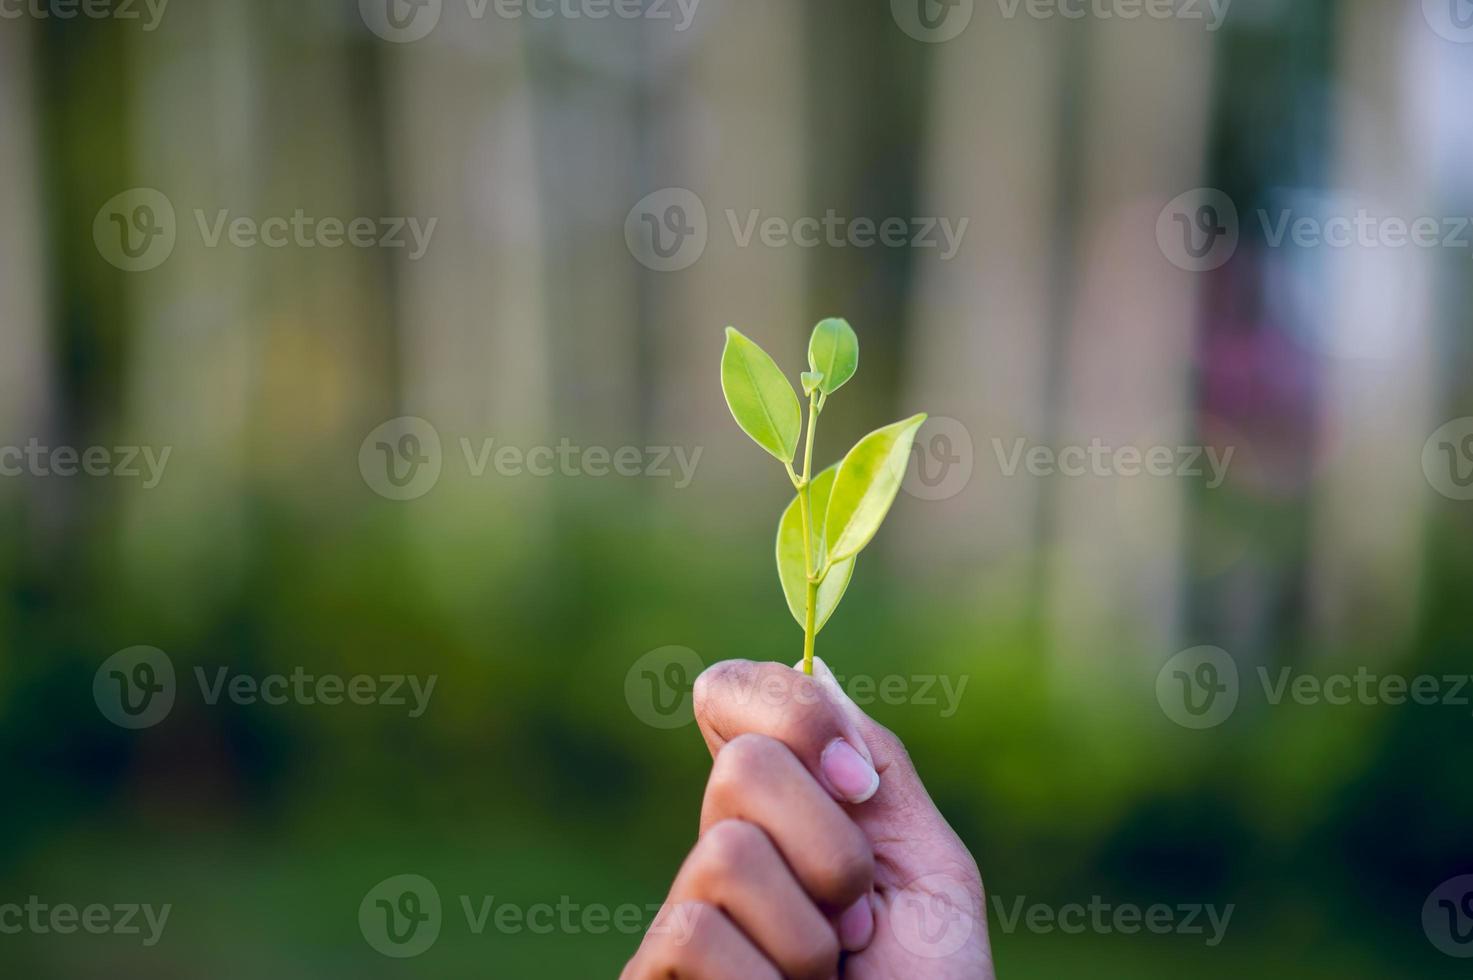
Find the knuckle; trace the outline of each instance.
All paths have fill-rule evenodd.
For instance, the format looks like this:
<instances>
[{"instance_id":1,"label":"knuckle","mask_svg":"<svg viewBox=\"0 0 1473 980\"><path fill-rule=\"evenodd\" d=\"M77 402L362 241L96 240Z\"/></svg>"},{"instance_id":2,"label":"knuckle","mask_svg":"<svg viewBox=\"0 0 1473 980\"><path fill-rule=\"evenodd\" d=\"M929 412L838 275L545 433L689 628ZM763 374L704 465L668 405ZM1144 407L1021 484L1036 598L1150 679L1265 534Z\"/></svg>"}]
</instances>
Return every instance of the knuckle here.
<instances>
[{"instance_id":1,"label":"knuckle","mask_svg":"<svg viewBox=\"0 0 1473 980\"><path fill-rule=\"evenodd\" d=\"M760 679L763 691L776 703L784 706L791 704L807 705L822 700L822 689L814 678L779 663L771 662L762 665L762 675Z\"/></svg>"},{"instance_id":2,"label":"knuckle","mask_svg":"<svg viewBox=\"0 0 1473 980\"><path fill-rule=\"evenodd\" d=\"M666 944L652 938L647 938L635 955L626 965L620 976L620 980L655 980L655 978L667 978L675 973L678 968Z\"/></svg>"},{"instance_id":3,"label":"knuckle","mask_svg":"<svg viewBox=\"0 0 1473 980\"><path fill-rule=\"evenodd\" d=\"M891 765L898 765L906 769L914 769L909 752L901 738L889 728L873 722L874 732L869 736L876 744L877 751L873 753L879 758L883 758Z\"/></svg>"},{"instance_id":4,"label":"knuckle","mask_svg":"<svg viewBox=\"0 0 1473 980\"><path fill-rule=\"evenodd\" d=\"M716 702L733 690L740 690L744 680L756 672L758 665L748 660L730 660L716 663L706 669L698 676L693 686L693 704L697 717L709 717Z\"/></svg>"},{"instance_id":5,"label":"knuckle","mask_svg":"<svg viewBox=\"0 0 1473 980\"><path fill-rule=\"evenodd\" d=\"M824 871L820 886L824 892L824 899L837 906L846 907L869 890L874 878L874 856L868 841L860 830L849 823L846 832L832 837L830 843L834 850L823 863Z\"/></svg>"},{"instance_id":6,"label":"knuckle","mask_svg":"<svg viewBox=\"0 0 1473 980\"><path fill-rule=\"evenodd\" d=\"M748 772L770 766L788 750L780 742L769 736L757 733L744 733L732 739L719 753L718 761L723 758L727 760L725 764L743 772Z\"/></svg>"},{"instance_id":7,"label":"knuckle","mask_svg":"<svg viewBox=\"0 0 1473 980\"><path fill-rule=\"evenodd\" d=\"M765 833L755 825L744 820L728 819L712 825L706 832L698 846L700 852L699 865L705 875L728 881L739 871L749 867L771 846Z\"/></svg>"},{"instance_id":8,"label":"knuckle","mask_svg":"<svg viewBox=\"0 0 1473 980\"><path fill-rule=\"evenodd\" d=\"M797 705L783 716L781 723L781 740L799 754L809 756L816 760L828 743L839 736L840 730L825 704L821 701Z\"/></svg>"},{"instance_id":9,"label":"knuckle","mask_svg":"<svg viewBox=\"0 0 1473 980\"><path fill-rule=\"evenodd\" d=\"M683 902L667 910L670 921L661 927L650 958L651 976L662 978L672 975L683 976L698 968L711 953L719 913L714 906L701 902ZM674 928L672 924L678 921L686 923L683 929Z\"/></svg>"},{"instance_id":10,"label":"knuckle","mask_svg":"<svg viewBox=\"0 0 1473 980\"><path fill-rule=\"evenodd\" d=\"M780 763L782 754L788 751L781 743L767 736L747 732L733 739L720 749L713 764L711 782L718 792L739 791L743 788Z\"/></svg>"},{"instance_id":11,"label":"knuckle","mask_svg":"<svg viewBox=\"0 0 1473 980\"><path fill-rule=\"evenodd\" d=\"M795 706L809 706L822 702L824 697L822 688L813 677L807 676L798 671L775 662L765 662L754 666L754 671L750 677L748 690L750 697L765 707L786 709Z\"/></svg>"},{"instance_id":12,"label":"knuckle","mask_svg":"<svg viewBox=\"0 0 1473 980\"><path fill-rule=\"evenodd\" d=\"M835 974L841 949L837 934L831 926L825 923L823 928L813 930L805 940L804 946L789 968L797 980L826 980Z\"/></svg>"}]
</instances>

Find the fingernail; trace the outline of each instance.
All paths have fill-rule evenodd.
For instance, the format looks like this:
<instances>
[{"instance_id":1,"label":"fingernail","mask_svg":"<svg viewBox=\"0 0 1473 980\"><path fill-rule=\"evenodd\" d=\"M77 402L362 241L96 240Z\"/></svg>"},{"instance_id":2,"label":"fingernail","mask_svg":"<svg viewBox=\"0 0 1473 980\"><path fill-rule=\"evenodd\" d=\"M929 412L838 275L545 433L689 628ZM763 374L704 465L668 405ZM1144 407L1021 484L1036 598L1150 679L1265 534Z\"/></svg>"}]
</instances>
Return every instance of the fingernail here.
<instances>
[{"instance_id":1,"label":"fingernail","mask_svg":"<svg viewBox=\"0 0 1473 980\"><path fill-rule=\"evenodd\" d=\"M832 700L850 720L855 725L861 724L864 718L863 713L853 701L827 665L821 657L814 657L814 677L829 694ZM873 765L871 753L863 739L856 737L850 744L856 749L868 764ZM858 736L857 729L851 728L849 735Z\"/></svg>"},{"instance_id":2,"label":"fingernail","mask_svg":"<svg viewBox=\"0 0 1473 980\"><path fill-rule=\"evenodd\" d=\"M835 739L823 752L821 758L821 769L833 788L849 803L863 803L873 796L879 785L879 777L875 769L844 739Z\"/></svg>"},{"instance_id":3,"label":"fingernail","mask_svg":"<svg viewBox=\"0 0 1473 980\"><path fill-rule=\"evenodd\" d=\"M873 936L874 926L873 912L869 895L867 894L842 914L838 923L838 933L842 948L849 952L856 952L865 948L870 942Z\"/></svg>"}]
</instances>

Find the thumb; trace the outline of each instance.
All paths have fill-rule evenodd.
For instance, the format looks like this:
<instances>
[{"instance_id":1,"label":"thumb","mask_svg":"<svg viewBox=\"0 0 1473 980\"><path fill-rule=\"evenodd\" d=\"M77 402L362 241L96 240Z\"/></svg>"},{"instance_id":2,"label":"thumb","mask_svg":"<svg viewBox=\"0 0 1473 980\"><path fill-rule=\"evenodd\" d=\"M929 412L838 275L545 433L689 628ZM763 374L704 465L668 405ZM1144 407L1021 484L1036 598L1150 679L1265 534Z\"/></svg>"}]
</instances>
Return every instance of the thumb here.
<instances>
[{"instance_id":1,"label":"thumb","mask_svg":"<svg viewBox=\"0 0 1473 980\"><path fill-rule=\"evenodd\" d=\"M836 705L864 742L880 777L878 790L864 806L855 808L852 815L866 829L884 828L911 834L937 835L955 839L954 833L934 805L901 739L869 716L852 700L824 661L815 656L813 675L832 703Z\"/></svg>"},{"instance_id":2,"label":"thumb","mask_svg":"<svg viewBox=\"0 0 1473 980\"><path fill-rule=\"evenodd\" d=\"M964 925L961 943L982 959L987 959L985 897L977 862L933 802L900 738L868 716L844 691L826 664L815 658L814 678L866 745L880 778L878 789L867 803L845 808L858 827L875 843L875 941L883 948L892 937L900 950L933 960L940 954L926 910L945 909L946 921ZM970 975L993 977L991 969Z\"/></svg>"}]
</instances>

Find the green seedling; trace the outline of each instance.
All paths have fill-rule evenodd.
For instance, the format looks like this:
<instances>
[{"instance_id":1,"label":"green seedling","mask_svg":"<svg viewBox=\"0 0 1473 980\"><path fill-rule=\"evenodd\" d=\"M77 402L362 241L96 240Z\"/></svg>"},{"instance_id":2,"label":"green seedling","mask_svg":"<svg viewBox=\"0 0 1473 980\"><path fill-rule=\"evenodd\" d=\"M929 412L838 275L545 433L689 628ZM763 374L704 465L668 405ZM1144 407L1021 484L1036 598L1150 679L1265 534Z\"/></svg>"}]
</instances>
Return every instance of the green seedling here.
<instances>
[{"instance_id":1,"label":"green seedling","mask_svg":"<svg viewBox=\"0 0 1473 980\"><path fill-rule=\"evenodd\" d=\"M808 347L809 370L799 375L802 389L809 402L805 436L799 397L771 357L754 342L729 326L721 365L722 392L737 424L759 445L783 464L797 494L779 520L776 544L778 574L790 611L804 631L803 670L811 675L816 636L837 607L851 579L857 554L873 539L896 497L917 430L927 417L921 413L863 436L841 461L812 477L811 468L816 426L827 399L855 375L858 362L858 340L850 325L843 319L825 319L815 327ZM794 469L801 435L803 442L801 472Z\"/></svg>"}]
</instances>

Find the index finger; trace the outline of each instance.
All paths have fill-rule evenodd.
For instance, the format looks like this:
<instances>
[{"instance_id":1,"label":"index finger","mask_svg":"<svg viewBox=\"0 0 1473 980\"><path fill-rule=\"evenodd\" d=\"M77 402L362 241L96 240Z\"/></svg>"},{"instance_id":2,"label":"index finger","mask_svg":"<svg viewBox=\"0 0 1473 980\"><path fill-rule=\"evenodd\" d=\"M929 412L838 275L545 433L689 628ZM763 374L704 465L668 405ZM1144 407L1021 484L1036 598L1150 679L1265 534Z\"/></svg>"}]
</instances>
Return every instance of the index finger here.
<instances>
[{"instance_id":1,"label":"index finger","mask_svg":"<svg viewBox=\"0 0 1473 980\"><path fill-rule=\"evenodd\" d=\"M729 741L745 733L763 734L784 743L825 789L841 802L855 804L869 800L879 788L879 779L869 750L853 722L838 702L830 680L812 677L778 663L737 660L720 662L703 672L695 683L693 694L695 717L713 756Z\"/></svg>"}]
</instances>

